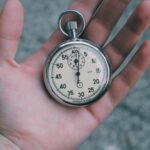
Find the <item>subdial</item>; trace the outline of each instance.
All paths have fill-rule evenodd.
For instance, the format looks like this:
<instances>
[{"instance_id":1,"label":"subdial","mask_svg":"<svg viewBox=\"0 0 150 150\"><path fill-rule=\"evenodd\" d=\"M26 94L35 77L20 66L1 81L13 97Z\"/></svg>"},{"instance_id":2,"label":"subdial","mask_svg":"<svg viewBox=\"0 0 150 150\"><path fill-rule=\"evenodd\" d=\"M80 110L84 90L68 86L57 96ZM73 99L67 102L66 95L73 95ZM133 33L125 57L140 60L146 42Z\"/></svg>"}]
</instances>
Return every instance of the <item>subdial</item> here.
<instances>
[{"instance_id":1,"label":"subdial","mask_svg":"<svg viewBox=\"0 0 150 150\"><path fill-rule=\"evenodd\" d=\"M78 66L80 70L81 69L84 67L85 63L85 57L80 53L73 53L69 56L68 63L69 67L74 70L78 70Z\"/></svg>"}]
</instances>

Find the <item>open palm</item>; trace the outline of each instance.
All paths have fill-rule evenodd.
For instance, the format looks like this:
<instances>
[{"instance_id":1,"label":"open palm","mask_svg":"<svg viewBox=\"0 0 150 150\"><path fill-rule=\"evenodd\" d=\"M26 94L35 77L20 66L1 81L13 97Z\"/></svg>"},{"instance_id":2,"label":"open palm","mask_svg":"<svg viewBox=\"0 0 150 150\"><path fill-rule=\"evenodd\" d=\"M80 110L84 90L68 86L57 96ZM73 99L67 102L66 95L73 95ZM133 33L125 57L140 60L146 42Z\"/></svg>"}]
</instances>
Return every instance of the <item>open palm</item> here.
<instances>
[{"instance_id":1,"label":"open palm","mask_svg":"<svg viewBox=\"0 0 150 150\"><path fill-rule=\"evenodd\" d=\"M18 0L6 0L3 10L0 17L0 131L1 135L22 149L29 150L68 150L73 149L86 139L111 112L115 107L131 89L149 66L150 62L150 41L146 41L141 47L139 52L127 69L117 78L113 82L109 90L101 100L94 104L88 107L75 109L66 107L54 101L49 95L44 87L42 74L45 60L48 54L52 51L55 46L64 40L58 30L56 31L37 53L18 64L14 59L22 31L23 25L23 10L22 6ZM100 0L75 0L69 8L79 10L84 16L88 25L84 37L89 40L93 41L98 44L103 45L112 29L131 0L113 0L104 0L103 6L91 20L91 17ZM150 23L150 0L143 0L134 13L123 28L110 44L106 47L105 52L110 56L113 70L120 64L131 49L132 49L139 39L148 28ZM9 148L11 149L11 144Z\"/></svg>"}]
</instances>

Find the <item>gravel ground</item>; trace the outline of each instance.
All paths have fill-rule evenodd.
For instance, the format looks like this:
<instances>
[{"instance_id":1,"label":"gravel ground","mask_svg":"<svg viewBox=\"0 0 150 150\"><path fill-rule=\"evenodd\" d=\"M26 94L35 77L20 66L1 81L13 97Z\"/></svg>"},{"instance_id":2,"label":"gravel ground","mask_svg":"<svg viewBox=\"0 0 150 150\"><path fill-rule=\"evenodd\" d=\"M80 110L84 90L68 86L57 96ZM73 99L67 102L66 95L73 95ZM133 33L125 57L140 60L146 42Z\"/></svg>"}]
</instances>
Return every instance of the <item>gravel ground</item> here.
<instances>
[{"instance_id":1,"label":"gravel ground","mask_svg":"<svg viewBox=\"0 0 150 150\"><path fill-rule=\"evenodd\" d=\"M93 134L89 139L78 148L78 150L150 150L150 117L149 113L150 107L150 68L145 74L143 78L138 82L136 86L125 99L124 102L117 107L112 114ZM25 10L25 23L24 32L22 38L22 42L19 49L16 59L19 61L35 52L48 38L56 27L57 20L60 13L66 9L71 0L37 0L36 1L30 0L22 0ZM125 13L123 18L120 21L117 26L114 30L113 36L117 31L123 24L125 20L129 15ZM128 7L128 12L132 12L132 11L140 0L134 0L132 4ZM145 34L144 39L150 39L150 31ZM2 6L3 0L0 0L0 6Z\"/></svg>"}]
</instances>

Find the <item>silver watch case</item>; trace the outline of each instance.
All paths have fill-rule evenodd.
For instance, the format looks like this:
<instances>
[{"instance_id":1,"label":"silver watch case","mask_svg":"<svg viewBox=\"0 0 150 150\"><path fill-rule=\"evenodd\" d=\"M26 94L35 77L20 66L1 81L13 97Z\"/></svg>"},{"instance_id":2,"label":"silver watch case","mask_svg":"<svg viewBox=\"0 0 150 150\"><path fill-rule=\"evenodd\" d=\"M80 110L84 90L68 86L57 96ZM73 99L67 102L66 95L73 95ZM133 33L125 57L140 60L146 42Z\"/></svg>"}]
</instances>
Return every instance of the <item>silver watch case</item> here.
<instances>
[{"instance_id":1,"label":"silver watch case","mask_svg":"<svg viewBox=\"0 0 150 150\"><path fill-rule=\"evenodd\" d=\"M67 41L66 41L57 46L53 52L49 54L48 58L46 60L43 74L44 76L44 81L46 88L51 96L58 102L67 106L76 107L84 107L89 105L99 100L106 92L111 82L112 68L110 64L109 58L102 52L102 49L98 48L96 45L89 41L81 39L72 39ZM105 61L108 65L107 64L108 68L107 67L109 75L109 76L106 83L105 83L103 91L101 91L94 99L88 100L91 102L83 103L76 104L69 102L67 102L62 99L55 94L55 90L54 92L49 82L48 72L49 66L54 55L63 48L69 45L73 45L71 44L81 44L92 47L94 49L100 53L103 57Z\"/></svg>"}]
</instances>

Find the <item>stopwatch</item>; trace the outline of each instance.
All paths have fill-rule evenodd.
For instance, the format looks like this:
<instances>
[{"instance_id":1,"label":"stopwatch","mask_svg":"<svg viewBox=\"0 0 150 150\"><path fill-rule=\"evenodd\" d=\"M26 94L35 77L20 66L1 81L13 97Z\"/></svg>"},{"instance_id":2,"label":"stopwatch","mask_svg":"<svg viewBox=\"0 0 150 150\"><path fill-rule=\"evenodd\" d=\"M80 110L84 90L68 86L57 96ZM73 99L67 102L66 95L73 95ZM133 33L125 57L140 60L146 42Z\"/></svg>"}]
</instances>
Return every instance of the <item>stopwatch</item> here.
<instances>
[{"instance_id":1,"label":"stopwatch","mask_svg":"<svg viewBox=\"0 0 150 150\"><path fill-rule=\"evenodd\" d=\"M85 26L85 22L82 14L77 11L73 10L69 10L61 14L58 22L60 29L64 35L68 36L69 40L66 41L57 46L54 50L48 57L45 64L44 73L44 81L47 89L50 95L57 101L68 106L77 107L87 106L95 102L101 98L107 90L111 82L111 78L112 72L108 57L103 53L101 48L97 46L93 43L87 40L81 39L78 37L83 33ZM80 18L81 26L79 30L77 21L67 21L66 30L62 28L62 23L63 17L71 13L76 15Z\"/></svg>"}]
</instances>

